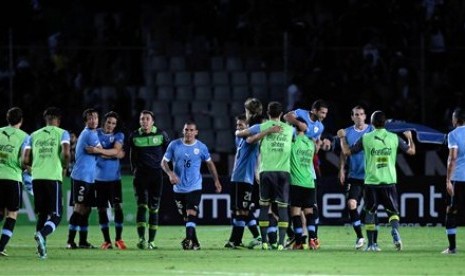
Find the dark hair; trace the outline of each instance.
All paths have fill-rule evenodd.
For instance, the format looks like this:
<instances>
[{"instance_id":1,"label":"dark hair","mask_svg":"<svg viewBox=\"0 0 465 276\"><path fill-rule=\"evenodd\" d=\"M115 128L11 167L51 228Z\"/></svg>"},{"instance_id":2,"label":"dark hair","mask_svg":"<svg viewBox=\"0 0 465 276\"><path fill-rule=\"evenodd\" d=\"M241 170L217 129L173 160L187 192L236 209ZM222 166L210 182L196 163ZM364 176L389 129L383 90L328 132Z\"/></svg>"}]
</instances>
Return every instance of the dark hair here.
<instances>
[{"instance_id":1,"label":"dark hair","mask_svg":"<svg viewBox=\"0 0 465 276\"><path fill-rule=\"evenodd\" d=\"M62 114L60 109L56 107L48 107L43 113L43 117L45 120L60 119Z\"/></svg>"},{"instance_id":2,"label":"dark hair","mask_svg":"<svg viewBox=\"0 0 465 276\"><path fill-rule=\"evenodd\" d=\"M267 109L267 113L268 113L270 117L275 118L279 117L282 112L283 112L283 108L281 103L276 101L273 101L269 103Z\"/></svg>"},{"instance_id":3,"label":"dark hair","mask_svg":"<svg viewBox=\"0 0 465 276\"><path fill-rule=\"evenodd\" d=\"M151 116L153 121L154 119L155 121L155 117L153 112L148 110L143 110L139 113L142 115L144 114L145 115L147 114Z\"/></svg>"},{"instance_id":4,"label":"dark hair","mask_svg":"<svg viewBox=\"0 0 465 276\"><path fill-rule=\"evenodd\" d=\"M354 110L357 109L361 109L365 111L365 108L364 107L360 105L358 105L354 106L351 110L351 114L353 117L354 113Z\"/></svg>"},{"instance_id":5,"label":"dark hair","mask_svg":"<svg viewBox=\"0 0 465 276\"><path fill-rule=\"evenodd\" d=\"M12 126L17 124L21 122L23 117L23 113L21 109L18 107L12 107L7 111L6 118L7 122Z\"/></svg>"},{"instance_id":6,"label":"dark hair","mask_svg":"<svg viewBox=\"0 0 465 276\"><path fill-rule=\"evenodd\" d=\"M376 128L383 128L385 125L386 120L386 116L384 112L379 110L374 112L373 112L371 116L371 124Z\"/></svg>"},{"instance_id":7,"label":"dark hair","mask_svg":"<svg viewBox=\"0 0 465 276\"><path fill-rule=\"evenodd\" d=\"M197 130L197 125L195 121L190 119L189 119L185 121L184 125L195 125L195 126ZM184 126L183 127L184 129Z\"/></svg>"},{"instance_id":8,"label":"dark hair","mask_svg":"<svg viewBox=\"0 0 465 276\"><path fill-rule=\"evenodd\" d=\"M84 110L82 116L82 117L85 123L86 121L87 123L87 116L93 114L93 113L97 113L98 115L98 111L96 109L92 108L87 108L89 109Z\"/></svg>"},{"instance_id":9,"label":"dark hair","mask_svg":"<svg viewBox=\"0 0 465 276\"><path fill-rule=\"evenodd\" d=\"M465 109L459 108L455 108L453 114L454 118L456 119L458 124L463 125L465 122Z\"/></svg>"},{"instance_id":10,"label":"dark hair","mask_svg":"<svg viewBox=\"0 0 465 276\"><path fill-rule=\"evenodd\" d=\"M107 112L104 116L105 121L108 117L114 118L118 121L119 120L119 116L118 113L113 111L111 111Z\"/></svg>"},{"instance_id":11,"label":"dark hair","mask_svg":"<svg viewBox=\"0 0 465 276\"><path fill-rule=\"evenodd\" d=\"M314 109L318 111L319 110L322 108L329 108L329 106L324 100L320 99L319 99L315 101L314 101L312 105L311 109Z\"/></svg>"},{"instance_id":12,"label":"dark hair","mask_svg":"<svg viewBox=\"0 0 465 276\"><path fill-rule=\"evenodd\" d=\"M244 104L244 108L248 110L251 114L258 115L262 114L263 107L261 102L259 99L255 98L247 98Z\"/></svg>"},{"instance_id":13,"label":"dark hair","mask_svg":"<svg viewBox=\"0 0 465 276\"><path fill-rule=\"evenodd\" d=\"M246 115L244 114L239 114L241 115L237 115L235 118L235 120L241 120L245 121L246 119Z\"/></svg>"}]
</instances>

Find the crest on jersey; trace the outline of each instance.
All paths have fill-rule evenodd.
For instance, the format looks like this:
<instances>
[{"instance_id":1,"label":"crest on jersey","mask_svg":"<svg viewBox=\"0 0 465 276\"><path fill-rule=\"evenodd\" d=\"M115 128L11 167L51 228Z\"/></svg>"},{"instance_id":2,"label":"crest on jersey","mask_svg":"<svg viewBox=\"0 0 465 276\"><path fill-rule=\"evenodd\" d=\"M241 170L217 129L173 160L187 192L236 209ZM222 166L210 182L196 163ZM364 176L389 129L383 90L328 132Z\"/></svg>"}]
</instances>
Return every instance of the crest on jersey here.
<instances>
[{"instance_id":1,"label":"crest on jersey","mask_svg":"<svg viewBox=\"0 0 465 276\"><path fill-rule=\"evenodd\" d=\"M314 133L317 133L319 130L320 129L316 126L315 125L313 129Z\"/></svg>"},{"instance_id":2,"label":"crest on jersey","mask_svg":"<svg viewBox=\"0 0 465 276\"><path fill-rule=\"evenodd\" d=\"M197 148L194 149L194 154L197 155L200 153L200 150Z\"/></svg>"},{"instance_id":3,"label":"crest on jersey","mask_svg":"<svg viewBox=\"0 0 465 276\"><path fill-rule=\"evenodd\" d=\"M110 143L113 143L115 138L113 137L115 136L111 136L109 139Z\"/></svg>"},{"instance_id":4,"label":"crest on jersey","mask_svg":"<svg viewBox=\"0 0 465 276\"><path fill-rule=\"evenodd\" d=\"M153 143L155 144L159 144L160 142L160 137L158 136L154 136L153 139Z\"/></svg>"}]
</instances>

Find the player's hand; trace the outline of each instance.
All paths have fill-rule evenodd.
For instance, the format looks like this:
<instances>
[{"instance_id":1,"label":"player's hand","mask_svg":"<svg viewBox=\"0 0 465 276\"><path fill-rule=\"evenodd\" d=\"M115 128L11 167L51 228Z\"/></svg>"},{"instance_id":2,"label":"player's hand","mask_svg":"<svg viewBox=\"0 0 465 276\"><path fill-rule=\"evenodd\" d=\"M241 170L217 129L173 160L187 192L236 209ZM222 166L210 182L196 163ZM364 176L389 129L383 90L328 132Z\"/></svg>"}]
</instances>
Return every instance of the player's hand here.
<instances>
[{"instance_id":1,"label":"player's hand","mask_svg":"<svg viewBox=\"0 0 465 276\"><path fill-rule=\"evenodd\" d=\"M214 184L215 184L215 191L216 193L220 193L222 190L222 186L220 182L219 181L218 179Z\"/></svg>"},{"instance_id":2,"label":"player's hand","mask_svg":"<svg viewBox=\"0 0 465 276\"><path fill-rule=\"evenodd\" d=\"M412 139L412 134L410 130L403 132L403 135L408 139Z\"/></svg>"},{"instance_id":3,"label":"player's hand","mask_svg":"<svg viewBox=\"0 0 465 276\"><path fill-rule=\"evenodd\" d=\"M175 184L179 183L179 180L177 176L174 172L170 172L172 173L168 174L170 183L173 185L177 185Z\"/></svg>"},{"instance_id":4,"label":"player's hand","mask_svg":"<svg viewBox=\"0 0 465 276\"><path fill-rule=\"evenodd\" d=\"M345 138L346 134L345 129L341 129L337 131L337 136L341 139Z\"/></svg>"},{"instance_id":5,"label":"player's hand","mask_svg":"<svg viewBox=\"0 0 465 276\"><path fill-rule=\"evenodd\" d=\"M339 173L339 181L341 186L344 186L345 180L345 172L344 170L340 170Z\"/></svg>"},{"instance_id":6,"label":"player's hand","mask_svg":"<svg viewBox=\"0 0 465 276\"><path fill-rule=\"evenodd\" d=\"M99 148L90 146L87 146L86 148L86 152L90 154L99 154L100 152L99 153Z\"/></svg>"},{"instance_id":7,"label":"player's hand","mask_svg":"<svg viewBox=\"0 0 465 276\"><path fill-rule=\"evenodd\" d=\"M278 125L273 125L272 127L268 129L268 133L277 133L282 131L282 127Z\"/></svg>"},{"instance_id":8,"label":"player's hand","mask_svg":"<svg viewBox=\"0 0 465 276\"><path fill-rule=\"evenodd\" d=\"M325 138L325 139L322 140L321 149L325 151L329 151L331 148L331 142L330 140Z\"/></svg>"},{"instance_id":9,"label":"player's hand","mask_svg":"<svg viewBox=\"0 0 465 276\"><path fill-rule=\"evenodd\" d=\"M450 197L451 195L451 197L454 196L454 189L452 184L451 181L446 181L446 190Z\"/></svg>"}]
</instances>

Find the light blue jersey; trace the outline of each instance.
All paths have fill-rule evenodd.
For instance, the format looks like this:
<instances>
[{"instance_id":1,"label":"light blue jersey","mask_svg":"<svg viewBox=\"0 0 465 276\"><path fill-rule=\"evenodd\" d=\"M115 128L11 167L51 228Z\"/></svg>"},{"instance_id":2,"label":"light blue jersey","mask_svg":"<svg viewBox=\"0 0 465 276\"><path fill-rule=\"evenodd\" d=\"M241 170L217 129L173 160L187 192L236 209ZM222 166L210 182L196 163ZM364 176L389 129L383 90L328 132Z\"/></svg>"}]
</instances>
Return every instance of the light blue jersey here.
<instances>
[{"instance_id":1,"label":"light blue jersey","mask_svg":"<svg viewBox=\"0 0 465 276\"><path fill-rule=\"evenodd\" d=\"M348 178L363 180L365 176L365 163L363 150L359 152L354 154L353 154L348 157L349 167ZM374 129L372 125L368 125L364 130L359 130L354 125L345 129L346 135L346 139L349 147L354 145L364 134L369 132Z\"/></svg>"},{"instance_id":2,"label":"light blue jersey","mask_svg":"<svg viewBox=\"0 0 465 276\"><path fill-rule=\"evenodd\" d=\"M324 130L324 125L319 121L318 120L314 121L310 118L310 114L308 110L300 109L295 109L294 113L296 117L305 120L307 127L305 134L308 138L316 140L320 138Z\"/></svg>"},{"instance_id":3,"label":"light blue jersey","mask_svg":"<svg viewBox=\"0 0 465 276\"><path fill-rule=\"evenodd\" d=\"M454 148L457 149L457 155L456 166L453 174L451 178L452 181L456 181L465 182L465 126L460 126L448 133L448 148L450 149Z\"/></svg>"},{"instance_id":4,"label":"light blue jersey","mask_svg":"<svg viewBox=\"0 0 465 276\"><path fill-rule=\"evenodd\" d=\"M77 141L75 152L75 163L71 174L71 178L75 180L83 181L87 183L95 183L96 163L96 155L90 154L86 152L86 147L89 146L96 147L101 145L96 131L86 127L80 134Z\"/></svg>"},{"instance_id":5,"label":"light blue jersey","mask_svg":"<svg viewBox=\"0 0 465 276\"><path fill-rule=\"evenodd\" d=\"M121 179L120 164L120 160L117 158L104 158L98 155L97 159L96 176L96 180L101 181L106 181L106 182L119 180ZM124 134L121 132L107 134L100 127L97 131L98 137L101 144L104 149L113 149L115 144L119 144L124 145Z\"/></svg>"},{"instance_id":6,"label":"light blue jersey","mask_svg":"<svg viewBox=\"0 0 465 276\"><path fill-rule=\"evenodd\" d=\"M211 158L207 146L197 139L192 145L184 144L182 138L180 138L170 142L163 158L166 162L173 161L173 170L181 182L173 186L173 191L177 193L188 193L197 190L202 190L202 184L201 165L202 161L209 161Z\"/></svg>"},{"instance_id":7,"label":"light blue jersey","mask_svg":"<svg viewBox=\"0 0 465 276\"><path fill-rule=\"evenodd\" d=\"M237 149L236 152L234 165L233 170L231 176L231 182L238 182L247 183L253 185L255 176L255 171L259 152L259 148L257 143L252 143L254 144L247 143L246 138L242 138L236 137L236 145Z\"/></svg>"}]
</instances>

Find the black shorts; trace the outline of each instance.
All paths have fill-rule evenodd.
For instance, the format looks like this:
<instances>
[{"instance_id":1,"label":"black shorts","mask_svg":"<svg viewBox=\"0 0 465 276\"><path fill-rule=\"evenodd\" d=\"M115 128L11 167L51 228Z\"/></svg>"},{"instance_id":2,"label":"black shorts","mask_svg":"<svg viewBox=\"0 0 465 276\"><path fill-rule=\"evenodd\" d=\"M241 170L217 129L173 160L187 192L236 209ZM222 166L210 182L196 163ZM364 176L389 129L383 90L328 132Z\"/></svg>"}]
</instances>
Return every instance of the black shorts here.
<instances>
[{"instance_id":1,"label":"black shorts","mask_svg":"<svg viewBox=\"0 0 465 276\"><path fill-rule=\"evenodd\" d=\"M231 210L236 211L237 211L241 210L246 211L250 210L251 204L252 203L253 185L249 184L250 183L238 182L231 182L232 187L231 188Z\"/></svg>"},{"instance_id":2,"label":"black shorts","mask_svg":"<svg viewBox=\"0 0 465 276\"><path fill-rule=\"evenodd\" d=\"M137 205L147 205L151 209L155 209L159 208L159 203L162 192L163 184L163 174L161 169L155 169L150 172L137 172L134 178L133 183L134 190L136 199Z\"/></svg>"},{"instance_id":3,"label":"black shorts","mask_svg":"<svg viewBox=\"0 0 465 276\"><path fill-rule=\"evenodd\" d=\"M289 182L290 174L286 172L261 172L260 175L260 200L267 202L274 202L287 204L289 201Z\"/></svg>"},{"instance_id":4,"label":"black shorts","mask_svg":"<svg viewBox=\"0 0 465 276\"><path fill-rule=\"evenodd\" d=\"M70 206L74 206L76 204L83 204L88 207L95 207L95 202L96 198L95 191L95 184L93 183L88 183L83 181L77 180L75 180L71 178L71 189Z\"/></svg>"},{"instance_id":5,"label":"black shorts","mask_svg":"<svg viewBox=\"0 0 465 276\"><path fill-rule=\"evenodd\" d=\"M365 192L364 197L365 205L365 209L373 213L377 211L379 204L382 204L384 208L388 213L395 214L399 214L398 196L395 184L383 185L369 185L365 184L364 188Z\"/></svg>"},{"instance_id":6,"label":"black shorts","mask_svg":"<svg viewBox=\"0 0 465 276\"><path fill-rule=\"evenodd\" d=\"M454 210L461 211L463 215L465 208L465 182L453 181L452 180L452 184L454 189L454 194L452 197L446 192L446 202L448 207Z\"/></svg>"},{"instance_id":7,"label":"black shorts","mask_svg":"<svg viewBox=\"0 0 465 276\"><path fill-rule=\"evenodd\" d=\"M122 185L121 180L117 180L113 181L95 181L96 199L96 207L103 208L112 207L116 204L122 204Z\"/></svg>"},{"instance_id":8,"label":"black shorts","mask_svg":"<svg viewBox=\"0 0 465 276\"><path fill-rule=\"evenodd\" d=\"M2 210L6 208L9 212L10 211L14 212L19 210L22 206L22 183L18 181L2 179L0 181L0 207Z\"/></svg>"},{"instance_id":9,"label":"black shorts","mask_svg":"<svg viewBox=\"0 0 465 276\"><path fill-rule=\"evenodd\" d=\"M62 216L63 207L62 200L62 182L57 180L44 180L38 179L32 181L33 185L34 199L34 204L36 213L43 214L54 214L58 216Z\"/></svg>"},{"instance_id":10,"label":"black shorts","mask_svg":"<svg viewBox=\"0 0 465 276\"><path fill-rule=\"evenodd\" d=\"M294 185L290 185L290 204L292 207L309 208L313 208L313 207L316 202L316 189L314 188L307 188L300 186Z\"/></svg>"},{"instance_id":11,"label":"black shorts","mask_svg":"<svg viewBox=\"0 0 465 276\"><path fill-rule=\"evenodd\" d=\"M352 199L357 201L359 204L363 196L363 188L364 180L358 179L350 178L346 180L345 187L345 191L346 199L348 200Z\"/></svg>"},{"instance_id":12,"label":"black shorts","mask_svg":"<svg viewBox=\"0 0 465 276\"><path fill-rule=\"evenodd\" d=\"M187 210L194 210L198 211L200 202L201 200L201 190L197 190L187 193L174 193L174 198L179 214L183 216L183 218L187 218Z\"/></svg>"}]
</instances>

